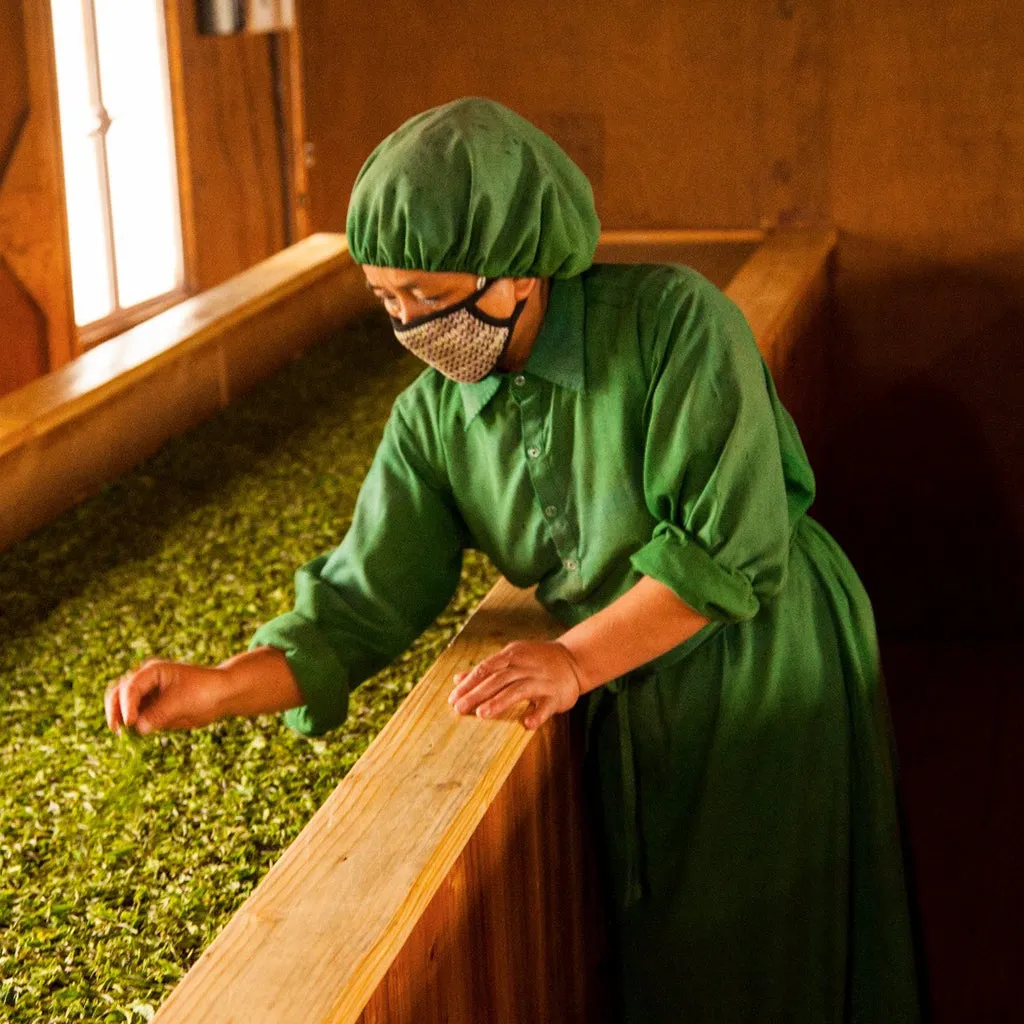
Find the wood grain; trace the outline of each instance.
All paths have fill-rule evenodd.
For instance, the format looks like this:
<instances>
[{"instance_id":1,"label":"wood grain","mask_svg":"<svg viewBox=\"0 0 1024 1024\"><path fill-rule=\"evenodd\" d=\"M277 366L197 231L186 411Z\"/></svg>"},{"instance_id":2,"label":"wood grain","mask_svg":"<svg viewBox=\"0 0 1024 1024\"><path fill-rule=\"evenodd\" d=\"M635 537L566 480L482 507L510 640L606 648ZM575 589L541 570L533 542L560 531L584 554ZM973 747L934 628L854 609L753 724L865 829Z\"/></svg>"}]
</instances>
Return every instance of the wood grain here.
<instances>
[{"instance_id":1,"label":"wood grain","mask_svg":"<svg viewBox=\"0 0 1024 1024\"><path fill-rule=\"evenodd\" d=\"M670 263L690 266L698 270L720 288L725 288L743 264L751 257L765 237L765 233L759 230L663 230L611 230L602 232L595 256L595 262L630 263Z\"/></svg>"},{"instance_id":2,"label":"wood grain","mask_svg":"<svg viewBox=\"0 0 1024 1024\"><path fill-rule=\"evenodd\" d=\"M837 234L833 229L788 229L777 230L746 262L724 291L743 309L774 380L780 398L796 424L812 467L820 466L828 446L827 391L832 382L833 366L834 318L832 295Z\"/></svg>"},{"instance_id":3,"label":"wood grain","mask_svg":"<svg viewBox=\"0 0 1024 1024\"><path fill-rule=\"evenodd\" d=\"M190 281L196 290L209 289L285 248L285 215L273 101L273 85L266 37L258 34L207 38L197 33L194 3L189 0L167 0L170 50L175 62L172 93L178 144L185 140L187 166L184 184L188 190L183 203L185 231L191 232L184 247L191 263Z\"/></svg>"},{"instance_id":4,"label":"wood grain","mask_svg":"<svg viewBox=\"0 0 1024 1024\"><path fill-rule=\"evenodd\" d=\"M370 999L360 1017L361 1024L421 1024L443 1020L453 1024L517 1024L522 1021L557 1021L596 1024L605 1019L610 997L606 984L609 972L592 831L585 809L583 782L583 717L577 710L551 720L528 745Z\"/></svg>"},{"instance_id":5,"label":"wood grain","mask_svg":"<svg viewBox=\"0 0 1024 1024\"><path fill-rule=\"evenodd\" d=\"M486 96L507 104L553 136L591 177L601 221L608 227L759 227L800 210L824 214L828 179L822 168L827 131L822 119L826 89L828 11L822 0L752 4L729 0L694 5L628 1L587 5L585 18L576 4L553 6L538 0L523 0L501 24L500 44L496 44L493 2L468 0L454 7L397 0L347 9L343 19L329 0L307 0L302 6L303 56L308 136L316 146L317 163L310 173L311 221L315 230L343 230L349 192L361 164L380 140L413 114L464 95ZM395 43L396 24L417 55Z\"/></svg>"},{"instance_id":6,"label":"wood grain","mask_svg":"<svg viewBox=\"0 0 1024 1024\"><path fill-rule=\"evenodd\" d=\"M839 237L834 229L786 229L771 235L742 267L724 291L743 311L767 363L773 371L783 366L783 354L778 349L781 341L787 337L787 330L836 246Z\"/></svg>"},{"instance_id":7,"label":"wood grain","mask_svg":"<svg viewBox=\"0 0 1024 1024\"><path fill-rule=\"evenodd\" d=\"M68 365L0 399L0 548L14 541L154 451L162 443L223 406L317 340L367 308L371 301L342 237L315 235L210 291L182 303L86 353Z\"/></svg>"},{"instance_id":8,"label":"wood grain","mask_svg":"<svg viewBox=\"0 0 1024 1024\"><path fill-rule=\"evenodd\" d=\"M457 903L465 903L467 890L477 889L476 898L493 899L491 930L476 937L485 944L501 933L518 938L508 918L492 916L509 894L501 889L506 879L488 876L489 868L502 859L501 850L486 852L488 830L459 872L481 876L461 881L450 873L535 735L521 726L522 705L502 718L488 721L457 715L446 702L454 672L467 669L517 636L554 638L562 629L542 612L529 591L519 591L503 581L492 590L454 642L435 663L343 781L165 1003L155 1019L163 1024L179 1021L356 1021L367 1007L366 1020L440 1020L417 1003L406 1001L424 981L392 978L392 988L374 997L379 985L445 880ZM508 799L512 820L498 821L500 849L517 840L510 832L519 816L531 817L539 808L533 800ZM551 781L546 772L526 763L518 783L521 798ZM443 988L452 975L425 984L442 1003L459 997ZM462 924L442 912L426 926L428 933ZM520 979L509 963L504 989ZM518 961L534 961L534 951L520 949ZM541 894L535 892L531 904L543 915ZM526 908L515 910L505 902L504 909L521 920ZM471 987L472 969L455 988ZM521 888L525 880L508 878L510 887ZM423 966L421 954L409 953L409 960ZM470 1002L478 1014L486 1004ZM458 943L464 955L473 947ZM451 1020L473 1020L462 1013Z\"/></svg>"},{"instance_id":9,"label":"wood grain","mask_svg":"<svg viewBox=\"0 0 1024 1024\"><path fill-rule=\"evenodd\" d=\"M11 391L41 374L66 363L74 353L69 261L63 195L52 34L47 0L0 0L0 229L0 333L0 395Z\"/></svg>"}]
</instances>

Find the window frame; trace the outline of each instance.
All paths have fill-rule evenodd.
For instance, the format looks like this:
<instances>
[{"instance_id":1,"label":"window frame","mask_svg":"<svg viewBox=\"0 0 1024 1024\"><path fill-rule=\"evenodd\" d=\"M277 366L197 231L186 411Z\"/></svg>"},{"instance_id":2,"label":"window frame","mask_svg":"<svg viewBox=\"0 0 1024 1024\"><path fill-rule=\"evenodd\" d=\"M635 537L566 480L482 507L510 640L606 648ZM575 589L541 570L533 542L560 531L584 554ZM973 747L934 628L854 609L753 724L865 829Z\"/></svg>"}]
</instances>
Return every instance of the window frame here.
<instances>
[{"instance_id":1,"label":"window frame","mask_svg":"<svg viewBox=\"0 0 1024 1024\"><path fill-rule=\"evenodd\" d=\"M98 166L107 250L107 272L110 280L114 308L106 316L80 325L73 315L75 357L184 300L194 293L195 248L193 219L190 198L191 192L183 109L179 10L180 0L153 0L162 15L160 41L164 57L162 65L163 90L169 108L176 187L174 191L175 209L179 235L177 284L171 289L130 306L121 306L117 273L117 257L114 242L111 190L106 147L106 134L111 122L104 107L100 74L94 0L80 0L85 28L86 60L90 100L100 116L97 134ZM66 197L62 198L66 211Z\"/></svg>"}]
</instances>

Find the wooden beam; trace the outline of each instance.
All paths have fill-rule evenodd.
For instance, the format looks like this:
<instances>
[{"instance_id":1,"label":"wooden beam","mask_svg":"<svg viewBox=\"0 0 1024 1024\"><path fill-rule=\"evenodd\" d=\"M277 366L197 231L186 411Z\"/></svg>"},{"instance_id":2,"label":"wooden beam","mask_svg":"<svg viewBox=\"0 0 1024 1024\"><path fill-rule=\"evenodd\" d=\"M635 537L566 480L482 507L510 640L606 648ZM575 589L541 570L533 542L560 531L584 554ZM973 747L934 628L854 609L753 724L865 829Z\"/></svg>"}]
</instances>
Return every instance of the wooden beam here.
<instances>
[{"instance_id":1,"label":"wooden beam","mask_svg":"<svg viewBox=\"0 0 1024 1024\"><path fill-rule=\"evenodd\" d=\"M311 343L372 305L342 235L314 235L221 285L176 306L89 351L61 369L0 398L0 549L16 540L156 450L168 438L198 423L291 359Z\"/></svg>"},{"instance_id":2,"label":"wooden beam","mask_svg":"<svg viewBox=\"0 0 1024 1024\"><path fill-rule=\"evenodd\" d=\"M816 280L825 268L838 240L838 234L834 228L820 229L786 229L769 236L740 270L725 289L727 295L743 310L768 364L774 370L778 361L775 346Z\"/></svg>"},{"instance_id":3,"label":"wooden beam","mask_svg":"<svg viewBox=\"0 0 1024 1024\"><path fill-rule=\"evenodd\" d=\"M787 228L769 236L729 283L726 292L740 307L748 319L781 398L798 427L812 467L820 470L825 454L828 429L825 391L830 371L833 334L831 318L831 257L838 241L834 229Z\"/></svg>"},{"instance_id":4,"label":"wooden beam","mask_svg":"<svg viewBox=\"0 0 1024 1024\"><path fill-rule=\"evenodd\" d=\"M609 245L645 245L654 248L667 245L703 245L761 243L767 235L764 231L756 229L608 229L601 232L601 243Z\"/></svg>"},{"instance_id":5,"label":"wooden beam","mask_svg":"<svg viewBox=\"0 0 1024 1024\"><path fill-rule=\"evenodd\" d=\"M602 232L595 256L596 262L627 263L675 263L694 267L718 286L724 288L765 237L763 232L756 230L608 230Z\"/></svg>"},{"instance_id":6,"label":"wooden beam","mask_svg":"<svg viewBox=\"0 0 1024 1024\"><path fill-rule=\"evenodd\" d=\"M155 1018L160 1024L250 1021L356 1022L535 734L519 724L524 704L493 721L455 714L447 702L454 673L468 668L516 637L555 638L563 629L543 612L531 594L501 581L482 603L452 645L437 660L361 758L167 1000Z\"/></svg>"}]
</instances>

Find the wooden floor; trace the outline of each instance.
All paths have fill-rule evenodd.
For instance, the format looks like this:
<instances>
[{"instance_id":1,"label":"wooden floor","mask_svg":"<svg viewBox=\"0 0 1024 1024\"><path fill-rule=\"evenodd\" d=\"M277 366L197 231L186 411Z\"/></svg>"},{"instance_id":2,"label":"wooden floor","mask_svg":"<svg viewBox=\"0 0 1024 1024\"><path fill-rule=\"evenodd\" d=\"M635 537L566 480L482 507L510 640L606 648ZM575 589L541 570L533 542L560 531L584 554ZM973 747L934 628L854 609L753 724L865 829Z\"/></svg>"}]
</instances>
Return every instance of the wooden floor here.
<instances>
[{"instance_id":1,"label":"wooden floor","mask_svg":"<svg viewBox=\"0 0 1024 1024\"><path fill-rule=\"evenodd\" d=\"M1024 680L1019 649L1006 645L888 644L882 649L899 751L903 799L920 909L935 1024L1003 1024L1024 1019L1021 985L1024 977L1024 836L1021 789L1024 776Z\"/></svg>"}]
</instances>

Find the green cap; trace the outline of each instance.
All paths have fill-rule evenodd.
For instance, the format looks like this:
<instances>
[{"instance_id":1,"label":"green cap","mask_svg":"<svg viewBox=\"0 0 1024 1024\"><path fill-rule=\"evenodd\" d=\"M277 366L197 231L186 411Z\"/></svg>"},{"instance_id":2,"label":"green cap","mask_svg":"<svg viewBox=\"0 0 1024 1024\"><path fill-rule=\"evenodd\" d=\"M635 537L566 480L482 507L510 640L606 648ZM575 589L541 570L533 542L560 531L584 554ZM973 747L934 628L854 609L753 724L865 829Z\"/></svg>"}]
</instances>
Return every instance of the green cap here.
<instances>
[{"instance_id":1,"label":"green cap","mask_svg":"<svg viewBox=\"0 0 1024 1024\"><path fill-rule=\"evenodd\" d=\"M572 277L592 264L600 229L590 184L583 172L551 138L508 108L487 99L465 98L427 111L410 119L377 146L357 176L350 201L346 230L351 253L358 263L392 268L467 272L488 277Z\"/></svg>"}]
</instances>

